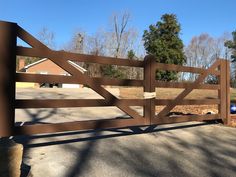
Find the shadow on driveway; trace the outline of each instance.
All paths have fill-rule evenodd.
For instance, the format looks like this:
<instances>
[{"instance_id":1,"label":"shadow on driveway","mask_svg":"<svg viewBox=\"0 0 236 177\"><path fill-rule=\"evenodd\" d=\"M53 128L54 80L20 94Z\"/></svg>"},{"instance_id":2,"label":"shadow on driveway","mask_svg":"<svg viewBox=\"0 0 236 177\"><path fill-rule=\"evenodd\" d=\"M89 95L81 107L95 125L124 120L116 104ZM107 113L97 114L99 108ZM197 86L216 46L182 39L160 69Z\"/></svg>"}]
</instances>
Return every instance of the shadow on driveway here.
<instances>
[{"instance_id":1,"label":"shadow on driveway","mask_svg":"<svg viewBox=\"0 0 236 177\"><path fill-rule=\"evenodd\" d=\"M38 176L45 174L50 177L58 176L65 177L90 176L151 176L194 176L198 177L224 176L235 177L236 171L235 167L236 161L236 133L235 129L207 123L192 123L182 124L174 124L165 126L135 127L120 129L110 129L82 131L30 136L21 136L15 137L16 141L24 144L25 150L25 156L30 157L29 163L34 162L32 169L33 176ZM54 161L56 165L58 173L51 173L52 169L48 166ZM45 159L33 160L37 159L38 151L43 151L46 155Z\"/></svg>"}]
</instances>

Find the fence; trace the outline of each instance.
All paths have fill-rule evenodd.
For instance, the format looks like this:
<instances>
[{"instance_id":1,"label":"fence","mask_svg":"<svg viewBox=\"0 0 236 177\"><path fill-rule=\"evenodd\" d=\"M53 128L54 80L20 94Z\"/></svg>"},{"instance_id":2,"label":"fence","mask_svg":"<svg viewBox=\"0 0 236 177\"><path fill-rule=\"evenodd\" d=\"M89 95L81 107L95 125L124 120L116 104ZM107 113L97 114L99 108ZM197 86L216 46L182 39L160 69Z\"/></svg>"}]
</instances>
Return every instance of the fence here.
<instances>
[{"instance_id":1,"label":"fence","mask_svg":"<svg viewBox=\"0 0 236 177\"><path fill-rule=\"evenodd\" d=\"M110 128L172 123L190 121L200 121L205 120L222 119L226 124L230 118L229 106L230 104L229 91L229 63L224 60L217 60L212 66L207 69L156 63L154 57L150 56L146 56L144 61L137 61L106 57L88 55L84 55L62 51L53 51L39 41L15 23L5 22L0 22L0 101L0 136L6 136L26 134L30 134L47 133L88 129ZM99 120L81 121L50 124L40 124L19 126L15 126L15 109L36 108L89 107L94 107L96 106L116 106L131 117L129 118L124 118L104 120ZM71 99L55 100L51 99L47 100L15 100L15 82L57 83L86 84L105 99ZM118 79L100 78L92 78L85 75L71 65L69 60L80 62L84 62L144 68L144 80L139 80ZM155 87L180 88L184 89L174 100L162 99L157 99L154 97L142 99L119 99L102 87L102 85L125 86L133 86L144 87L144 92L155 92ZM47 75L20 73L16 73L16 55L22 56L48 58L70 74L70 76L54 75ZM177 105L194 105L197 104L218 104L219 114L199 115L193 115L173 117L167 117L168 113ZM180 72L190 72L197 73L200 75L194 83L185 83L163 82L155 80L155 73L157 69L162 70L168 70ZM207 89L218 90L218 99L202 99L204 100L183 99L194 89ZM219 79L219 84L215 85L208 84L204 84L204 80L209 74L216 75ZM17 37L29 44L30 48L17 46ZM143 117L129 106L143 106ZM155 107L159 105L165 105L164 109L156 115Z\"/></svg>"}]
</instances>

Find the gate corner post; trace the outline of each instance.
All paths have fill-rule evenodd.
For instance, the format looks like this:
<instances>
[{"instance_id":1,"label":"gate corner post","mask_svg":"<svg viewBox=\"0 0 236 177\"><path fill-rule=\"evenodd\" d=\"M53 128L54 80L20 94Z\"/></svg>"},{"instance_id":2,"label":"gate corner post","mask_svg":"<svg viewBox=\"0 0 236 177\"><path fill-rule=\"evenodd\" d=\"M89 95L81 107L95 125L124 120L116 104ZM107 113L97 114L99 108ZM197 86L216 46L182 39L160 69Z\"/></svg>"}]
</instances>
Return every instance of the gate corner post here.
<instances>
[{"instance_id":1,"label":"gate corner post","mask_svg":"<svg viewBox=\"0 0 236 177\"><path fill-rule=\"evenodd\" d=\"M229 125L231 124L231 120L230 107L231 102L230 97L230 62L227 60L225 60L226 70L226 120L225 124Z\"/></svg>"},{"instance_id":2,"label":"gate corner post","mask_svg":"<svg viewBox=\"0 0 236 177\"><path fill-rule=\"evenodd\" d=\"M15 82L16 60L16 51L17 29L17 24L8 22L0 21L0 101L0 137L8 137L12 135L13 135L14 131L15 103Z\"/></svg>"},{"instance_id":3,"label":"gate corner post","mask_svg":"<svg viewBox=\"0 0 236 177\"><path fill-rule=\"evenodd\" d=\"M230 108L230 62L226 60L220 59L220 75L219 80L220 88L218 96L220 100L219 111L220 117L225 125L230 125L231 121Z\"/></svg>"}]
</instances>

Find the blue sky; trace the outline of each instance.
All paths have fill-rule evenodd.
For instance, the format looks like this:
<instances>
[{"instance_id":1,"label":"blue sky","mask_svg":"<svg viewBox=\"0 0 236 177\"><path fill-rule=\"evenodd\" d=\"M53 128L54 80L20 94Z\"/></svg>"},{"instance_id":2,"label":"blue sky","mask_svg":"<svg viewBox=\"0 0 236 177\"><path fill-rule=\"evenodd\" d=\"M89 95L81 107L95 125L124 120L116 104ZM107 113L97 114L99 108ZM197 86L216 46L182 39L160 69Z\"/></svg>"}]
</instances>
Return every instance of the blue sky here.
<instances>
[{"instance_id":1,"label":"blue sky","mask_svg":"<svg viewBox=\"0 0 236 177\"><path fill-rule=\"evenodd\" d=\"M82 29L90 34L94 33L99 28L107 28L109 25L109 17L115 12L117 13L125 11L130 12L132 18L131 19L130 26L134 27L139 31L140 37L142 34L144 29L147 29L150 24L154 24L158 21L163 13L172 13L176 14L182 27L181 37L186 45L189 42L193 36L198 35L204 32L216 37L219 36L225 32L231 32L236 29L236 15L235 10L236 4L236 0L92 0L70 0L42 0L38 1L26 0L0 0L0 20L16 22L32 34L36 36L43 27L46 27L55 33L57 46L61 46L68 42L76 29Z\"/></svg>"}]
</instances>

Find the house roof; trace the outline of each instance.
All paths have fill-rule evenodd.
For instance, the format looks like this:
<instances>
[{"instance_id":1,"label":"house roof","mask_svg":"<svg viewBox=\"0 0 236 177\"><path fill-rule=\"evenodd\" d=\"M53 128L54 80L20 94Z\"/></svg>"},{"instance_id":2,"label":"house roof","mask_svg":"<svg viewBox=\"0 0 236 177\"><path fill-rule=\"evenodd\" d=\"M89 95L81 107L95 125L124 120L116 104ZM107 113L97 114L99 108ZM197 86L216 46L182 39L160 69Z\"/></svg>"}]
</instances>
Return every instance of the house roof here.
<instances>
[{"instance_id":1,"label":"house roof","mask_svg":"<svg viewBox=\"0 0 236 177\"><path fill-rule=\"evenodd\" d=\"M70 64L77 69L83 73L87 71L87 70L82 67L76 63L70 60L68 60L69 65ZM46 58L45 58L40 60L39 60L35 62L25 66L23 69L27 69L33 66L43 62L50 59Z\"/></svg>"}]
</instances>

